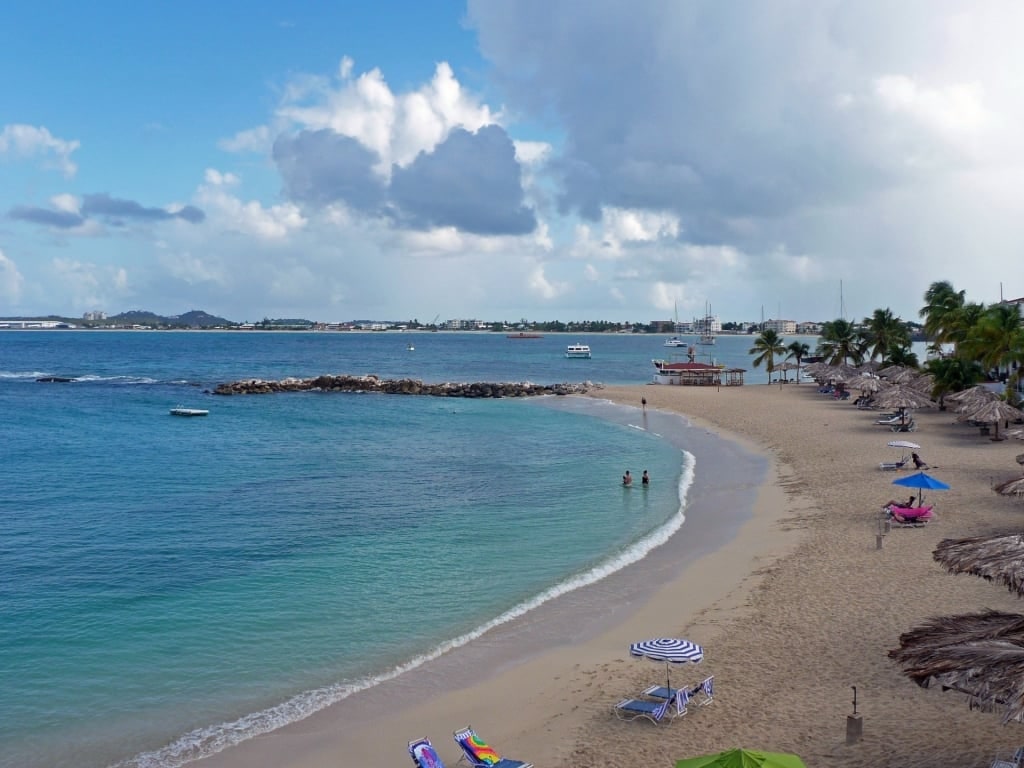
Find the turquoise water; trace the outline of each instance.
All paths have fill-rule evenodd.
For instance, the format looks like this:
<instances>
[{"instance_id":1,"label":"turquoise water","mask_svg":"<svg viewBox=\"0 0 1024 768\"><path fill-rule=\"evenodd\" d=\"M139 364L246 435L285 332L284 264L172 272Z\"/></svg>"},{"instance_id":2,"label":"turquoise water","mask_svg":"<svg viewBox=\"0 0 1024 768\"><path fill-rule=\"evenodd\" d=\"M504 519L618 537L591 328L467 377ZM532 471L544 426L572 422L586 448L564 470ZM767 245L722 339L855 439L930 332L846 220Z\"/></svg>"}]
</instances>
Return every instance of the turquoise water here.
<instances>
[{"instance_id":1,"label":"turquoise water","mask_svg":"<svg viewBox=\"0 0 1024 768\"><path fill-rule=\"evenodd\" d=\"M203 394L220 380L339 372L440 380L642 382L649 379L651 357L661 357L660 337L582 337L595 349L594 361L565 361L560 352L577 337L522 341L468 334L416 334L414 354L405 352L406 338L389 335L9 332L0 334L3 494L0 513L0 766L176 766L306 715L459 646L540 604L638 560L679 528L695 465L683 438L667 440L589 404L565 409L543 399L490 401L318 393L226 398ZM657 481L649 488L621 489L623 469L648 470ZM174 419L167 410L178 404L211 410L207 418ZM75 377L67 384L37 383L41 374Z\"/></svg>"}]
</instances>

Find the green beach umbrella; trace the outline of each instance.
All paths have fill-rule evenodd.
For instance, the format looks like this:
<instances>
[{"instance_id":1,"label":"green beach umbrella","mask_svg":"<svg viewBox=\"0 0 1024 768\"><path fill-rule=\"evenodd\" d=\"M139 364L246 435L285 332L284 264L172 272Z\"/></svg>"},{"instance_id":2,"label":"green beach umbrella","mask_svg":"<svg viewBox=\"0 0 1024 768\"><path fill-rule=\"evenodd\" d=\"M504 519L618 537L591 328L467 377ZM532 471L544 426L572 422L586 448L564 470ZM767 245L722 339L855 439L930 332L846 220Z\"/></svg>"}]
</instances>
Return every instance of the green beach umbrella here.
<instances>
[{"instance_id":1,"label":"green beach umbrella","mask_svg":"<svg viewBox=\"0 0 1024 768\"><path fill-rule=\"evenodd\" d=\"M732 749L720 753L691 758L682 759L676 762L676 768L806 768L804 762L797 755L741 749Z\"/></svg>"}]
</instances>

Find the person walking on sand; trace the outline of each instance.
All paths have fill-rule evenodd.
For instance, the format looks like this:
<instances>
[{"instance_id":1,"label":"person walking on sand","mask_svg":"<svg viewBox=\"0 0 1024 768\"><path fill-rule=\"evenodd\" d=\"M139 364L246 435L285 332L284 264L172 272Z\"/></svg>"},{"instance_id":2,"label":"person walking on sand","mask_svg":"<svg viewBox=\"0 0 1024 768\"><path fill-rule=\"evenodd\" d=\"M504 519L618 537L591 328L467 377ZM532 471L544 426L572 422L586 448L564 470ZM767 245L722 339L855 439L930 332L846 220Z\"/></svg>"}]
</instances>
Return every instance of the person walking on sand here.
<instances>
[{"instance_id":1,"label":"person walking on sand","mask_svg":"<svg viewBox=\"0 0 1024 768\"><path fill-rule=\"evenodd\" d=\"M629 470L626 470L622 478L622 484L625 486L631 486L632 482L632 477Z\"/></svg>"},{"instance_id":2,"label":"person walking on sand","mask_svg":"<svg viewBox=\"0 0 1024 768\"><path fill-rule=\"evenodd\" d=\"M642 474L642 485L644 486L648 486L649 484L649 478L648 471L644 470Z\"/></svg>"}]
</instances>

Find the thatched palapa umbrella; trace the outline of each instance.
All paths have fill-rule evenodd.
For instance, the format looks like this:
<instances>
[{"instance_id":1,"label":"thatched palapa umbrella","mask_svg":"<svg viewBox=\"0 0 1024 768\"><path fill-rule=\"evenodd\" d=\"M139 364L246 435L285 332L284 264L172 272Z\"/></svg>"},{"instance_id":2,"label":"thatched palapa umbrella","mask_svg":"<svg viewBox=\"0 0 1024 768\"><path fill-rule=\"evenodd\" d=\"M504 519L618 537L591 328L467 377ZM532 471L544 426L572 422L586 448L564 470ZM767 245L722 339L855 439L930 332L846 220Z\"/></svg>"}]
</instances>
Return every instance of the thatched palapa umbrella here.
<instances>
[{"instance_id":1,"label":"thatched palapa umbrella","mask_svg":"<svg viewBox=\"0 0 1024 768\"><path fill-rule=\"evenodd\" d=\"M1002 495L1010 496L1011 495L1020 497L1024 495L1024 477L1010 480L999 485L995 486L993 490Z\"/></svg>"},{"instance_id":2,"label":"thatched palapa umbrella","mask_svg":"<svg viewBox=\"0 0 1024 768\"><path fill-rule=\"evenodd\" d=\"M1024 615L987 611L980 613L936 618L900 636L900 647L889 652L891 658L902 665L904 674L925 689L933 684L967 694L971 708L1002 713L1004 723L1015 720L1024 722Z\"/></svg>"},{"instance_id":3,"label":"thatched palapa umbrella","mask_svg":"<svg viewBox=\"0 0 1024 768\"><path fill-rule=\"evenodd\" d=\"M995 435L993 439L999 439L999 422L1024 418L1023 412L1004 401L998 399L982 403L973 408L965 407L958 418L959 421L972 421L980 423L995 423Z\"/></svg>"},{"instance_id":4,"label":"thatched palapa umbrella","mask_svg":"<svg viewBox=\"0 0 1024 768\"><path fill-rule=\"evenodd\" d=\"M977 401L986 402L999 399L998 394L982 385L975 385L975 386L945 396L945 400L952 402L963 404L966 402Z\"/></svg>"},{"instance_id":5,"label":"thatched palapa umbrella","mask_svg":"<svg viewBox=\"0 0 1024 768\"><path fill-rule=\"evenodd\" d=\"M886 383L882 380L876 377L862 377L852 385L864 394L874 394L887 387Z\"/></svg>"},{"instance_id":6,"label":"thatched palapa umbrella","mask_svg":"<svg viewBox=\"0 0 1024 768\"><path fill-rule=\"evenodd\" d=\"M901 423L905 422L905 410L929 407L937 405L928 396L909 387L901 385L895 385L879 392L873 399L874 404L883 408L898 408L901 413Z\"/></svg>"},{"instance_id":7,"label":"thatched palapa umbrella","mask_svg":"<svg viewBox=\"0 0 1024 768\"><path fill-rule=\"evenodd\" d=\"M907 383L911 388L930 396L934 387L935 379L934 375L930 373L925 373L916 376Z\"/></svg>"},{"instance_id":8,"label":"thatched palapa umbrella","mask_svg":"<svg viewBox=\"0 0 1024 768\"><path fill-rule=\"evenodd\" d=\"M906 367L901 365L890 365L877 370L876 372L880 377L891 380L895 376L906 370Z\"/></svg>"},{"instance_id":9,"label":"thatched palapa umbrella","mask_svg":"<svg viewBox=\"0 0 1024 768\"><path fill-rule=\"evenodd\" d=\"M1024 534L1020 533L1003 534L942 540L933 552L933 557L951 573L966 573L1000 583L1019 596L1024 595Z\"/></svg>"},{"instance_id":10,"label":"thatched palapa umbrella","mask_svg":"<svg viewBox=\"0 0 1024 768\"><path fill-rule=\"evenodd\" d=\"M791 363L787 361L774 365L768 369L769 373L773 373L777 371L783 372L784 380L786 377L785 373L792 370L796 370L800 367L795 363Z\"/></svg>"}]
</instances>

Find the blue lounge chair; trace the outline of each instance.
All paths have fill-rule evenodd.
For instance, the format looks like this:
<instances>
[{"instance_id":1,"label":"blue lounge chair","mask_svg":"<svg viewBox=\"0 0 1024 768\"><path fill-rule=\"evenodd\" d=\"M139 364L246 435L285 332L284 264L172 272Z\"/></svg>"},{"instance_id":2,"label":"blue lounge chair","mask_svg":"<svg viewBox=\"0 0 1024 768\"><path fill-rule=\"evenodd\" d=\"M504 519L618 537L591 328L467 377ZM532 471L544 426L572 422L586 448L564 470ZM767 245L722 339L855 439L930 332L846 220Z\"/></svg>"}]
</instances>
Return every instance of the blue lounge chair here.
<instances>
[{"instance_id":1,"label":"blue lounge chair","mask_svg":"<svg viewBox=\"0 0 1024 768\"><path fill-rule=\"evenodd\" d=\"M470 725L453 732L453 737L464 753L459 761L466 760L475 768L534 768L531 763L501 757L493 748L478 736Z\"/></svg>"},{"instance_id":2,"label":"blue lounge chair","mask_svg":"<svg viewBox=\"0 0 1024 768\"><path fill-rule=\"evenodd\" d=\"M614 712L619 719L632 720L643 718L649 720L653 723L667 723L681 714L685 714L685 706L681 712L671 712L671 706L674 698L667 698L660 702L644 699L634 698L621 701L615 705Z\"/></svg>"},{"instance_id":3,"label":"blue lounge chair","mask_svg":"<svg viewBox=\"0 0 1024 768\"><path fill-rule=\"evenodd\" d=\"M419 768L445 768L443 762L437 753L431 742L426 738L421 738L409 742L408 749L414 764Z\"/></svg>"}]
</instances>

